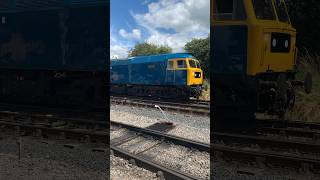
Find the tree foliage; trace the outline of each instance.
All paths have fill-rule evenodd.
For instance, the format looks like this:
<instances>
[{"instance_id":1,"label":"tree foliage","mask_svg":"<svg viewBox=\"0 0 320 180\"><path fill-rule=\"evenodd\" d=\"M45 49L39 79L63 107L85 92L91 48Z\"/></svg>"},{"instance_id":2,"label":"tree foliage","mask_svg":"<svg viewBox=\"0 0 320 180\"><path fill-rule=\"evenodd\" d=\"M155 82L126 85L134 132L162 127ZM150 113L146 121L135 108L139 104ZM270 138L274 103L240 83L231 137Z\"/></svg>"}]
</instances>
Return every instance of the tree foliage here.
<instances>
[{"instance_id":1,"label":"tree foliage","mask_svg":"<svg viewBox=\"0 0 320 180\"><path fill-rule=\"evenodd\" d=\"M162 54L171 53L173 49L167 46L161 46L154 44L146 42L142 43L140 43L136 44L132 50L130 50L128 57L141 56L149 55Z\"/></svg>"},{"instance_id":2,"label":"tree foliage","mask_svg":"<svg viewBox=\"0 0 320 180\"><path fill-rule=\"evenodd\" d=\"M199 60L201 64L201 67L203 70L206 78L209 79L210 77L210 71L209 67L210 59L210 40L208 36L207 38L203 39L193 39L185 45L184 49L188 52L192 54L195 58Z\"/></svg>"},{"instance_id":3,"label":"tree foliage","mask_svg":"<svg viewBox=\"0 0 320 180\"><path fill-rule=\"evenodd\" d=\"M319 0L288 0L286 1L288 8L289 14L293 25L297 30L297 45L300 50L305 48L312 54L319 53L320 49L320 32L319 34L320 28L320 18L319 13L320 5Z\"/></svg>"}]
</instances>

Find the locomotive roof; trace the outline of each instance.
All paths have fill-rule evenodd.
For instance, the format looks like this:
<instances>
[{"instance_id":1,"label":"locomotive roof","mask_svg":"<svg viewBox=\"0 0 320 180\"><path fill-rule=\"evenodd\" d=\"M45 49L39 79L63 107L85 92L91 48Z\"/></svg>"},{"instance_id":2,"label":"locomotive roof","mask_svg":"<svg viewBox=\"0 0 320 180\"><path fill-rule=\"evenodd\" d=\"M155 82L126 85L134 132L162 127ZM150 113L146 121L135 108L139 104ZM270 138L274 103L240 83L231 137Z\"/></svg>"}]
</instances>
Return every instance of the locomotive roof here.
<instances>
[{"instance_id":1,"label":"locomotive roof","mask_svg":"<svg viewBox=\"0 0 320 180\"><path fill-rule=\"evenodd\" d=\"M119 65L132 64L147 63L152 62L156 62L167 61L168 59L183 58L193 58L193 56L189 53L172 53L170 54L164 54L147 56L143 56L131 57L127 59L119 60L112 60L111 63L113 65Z\"/></svg>"},{"instance_id":2,"label":"locomotive roof","mask_svg":"<svg viewBox=\"0 0 320 180\"><path fill-rule=\"evenodd\" d=\"M85 6L106 5L106 0L0 0L0 12L12 12L31 11L46 10L64 8L64 7Z\"/></svg>"}]
</instances>

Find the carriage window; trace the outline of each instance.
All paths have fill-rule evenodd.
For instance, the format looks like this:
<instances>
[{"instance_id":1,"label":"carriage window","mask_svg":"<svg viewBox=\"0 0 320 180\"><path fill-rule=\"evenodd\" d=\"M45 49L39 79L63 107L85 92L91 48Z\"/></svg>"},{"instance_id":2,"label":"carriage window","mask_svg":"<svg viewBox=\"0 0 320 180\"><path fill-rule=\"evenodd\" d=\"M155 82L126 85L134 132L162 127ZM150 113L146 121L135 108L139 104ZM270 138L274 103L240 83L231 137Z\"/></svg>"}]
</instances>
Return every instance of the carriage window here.
<instances>
[{"instance_id":1,"label":"carriage window","mask_svg":"<svg viewBox=\"0 0 320 180\"><path fill-rule=\"evenodd\" d=\"M243 0L216 0L214 6L215 10L214 11L214 18L217 20L245 20L246 18L246 14L244 8Z\"/></svg>"},{"instance_id":2,"label":"carriage window","mask_svg":"<svg viewBox=\"0 0 320 180\"><path fill-rule=\"evenodd\" d=\"M173 69L174 67L174 61L168 61L167 68L168 69Z\"/></svg>"},{"instance_id":3,"label":"carriage window","mask_svg":"<svg viewBox=\"0 0 320 180\"><path fill-rule=\"evenodd\" d=\"M266 20L275 20L275 14L272 3L272 0L252 0L252 2L256 16L257 19Z\"/></svg>"},{"instance_id":4,"label":"carriage window","mask_svg":"<svg viewBox=\"0 0 320 180\"><path fill-rule=\"evenodd\" d=\"M286 8L286 6L284 0L275 0L275 5L277 13L279 20L280 21L287 23L291 22L289 20L288 14Z\"/></svg>"},{"instance_id":5,"label":"carriage window","mask_svg":"<svg viewBox=\"0 0 320 180\"><path fill-rule=\"evenodd\" d=\"M178 68L186 68L186 64L185 60L178 60L177 62Z\"/></svg>"}]
</instances>

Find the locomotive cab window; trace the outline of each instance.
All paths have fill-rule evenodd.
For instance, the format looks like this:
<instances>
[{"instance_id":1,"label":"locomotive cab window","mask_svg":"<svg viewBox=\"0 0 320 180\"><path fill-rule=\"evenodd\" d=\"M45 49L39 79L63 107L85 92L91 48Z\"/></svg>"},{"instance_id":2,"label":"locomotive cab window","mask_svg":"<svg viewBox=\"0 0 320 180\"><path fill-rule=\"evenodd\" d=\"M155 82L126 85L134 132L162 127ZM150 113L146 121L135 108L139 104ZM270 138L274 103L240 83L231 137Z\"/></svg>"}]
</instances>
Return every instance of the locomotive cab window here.
<instances>
[{"instance_id":1,"label":"locomotive cab window","mask_svg":"<svg viewBox=\"0 0 320 180\"><path fill-rule=\"evenodd\" d=\"M178 60L177 63L177 68L186 68L186 61L184 60Z\"/></svg>"},{"instance_id":2,"label":"locomotive cab window","mask_svg":"<svg viewBox=\"0 0 320 180\"><path fill-rule=\"evenodd\" d=\"M276 20L276 16L273 8L272 1L270 0L252 0L253 7L255 12L256 18L262 20Z\"/></svg>"},{"instance_id":3,"label":"locomotive cab window","mask_svg":"<svg viewBox=\"0 0 320 180\"><path fill-rule=\"evenodd\" d=\"M190 68L197 68L196 62L193 60L189 60L189 64Z\"/></svg>"},{"instance_id":4,"label":"locomotive cab window","mask_svg":"<svg viewBox=\"0 0 320 180\"><path fill-rule=\"evenodd\" d=\"M190 68L200 68L200 65L198 61L193 59L191 60L189 60L189 64Z\"/></svg>"},{"instance_id":5,"label":"locomotive cab window","mask_svg":"<svg viewBox=\"0 0 320 180\"><path fill-rule=\"evenodd\" d=\"M220 1L213 1L215 2L214 7L214 19L219 20L244 20L246 19L246 15L244 7L243 0L222 0Z\"/></svg>"},{"instance_id":6,"label":"locomotive cab window","mask_svg":"<svg viewBox=\"0 0 320 180\"><path fill-rule=\"evenodd\" d=\"M289 17L287 11L286 6L284 0L275 0L275 6L277 13L279 21L287 23L290 23Z\"/></svg>"},{"instance_id":7,"label":"locomotive cab window","mask_svg":"<svg viewBox=\"0 0 320 180\"><path fill-rule=\"evenodd\" d=\"M196 61L197 68L201 68L200 65L199 61Z\"/></svg>"}]
</instances>

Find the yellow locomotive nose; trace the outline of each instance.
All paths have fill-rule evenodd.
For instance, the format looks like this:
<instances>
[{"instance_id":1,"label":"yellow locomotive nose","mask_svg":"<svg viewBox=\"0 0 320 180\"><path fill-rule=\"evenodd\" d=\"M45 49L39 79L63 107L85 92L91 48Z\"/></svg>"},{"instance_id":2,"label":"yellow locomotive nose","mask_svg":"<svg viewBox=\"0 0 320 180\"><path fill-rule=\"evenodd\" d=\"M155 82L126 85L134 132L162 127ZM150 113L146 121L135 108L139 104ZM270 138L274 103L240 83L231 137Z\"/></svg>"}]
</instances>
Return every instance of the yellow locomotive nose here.
<instances>
[{"instance_id":1,"label":"yellow locomotive nose","mask_svg":"<svg viewBox=\"0 0 320 180\"><path fill-rule=\"evenodd\" d=\"M188 62L188 80L188 85L191 86L201 86L203 83L203 71L201 70L199 61L194 59L189 59Z\"/></svg>"},{"instance_id":2,"label":"yellow locomotive nose","mask_svg":"<svg viewBox=\"0 0 320 180\"><path fill-rule=\"evenodd\" d=\"M203 73L201 69L198 69L194 70L189 70L192 72L188 73L190 78L189 79L189 85L202 85L203 81Z\"/></svg>"}]
</instances>

